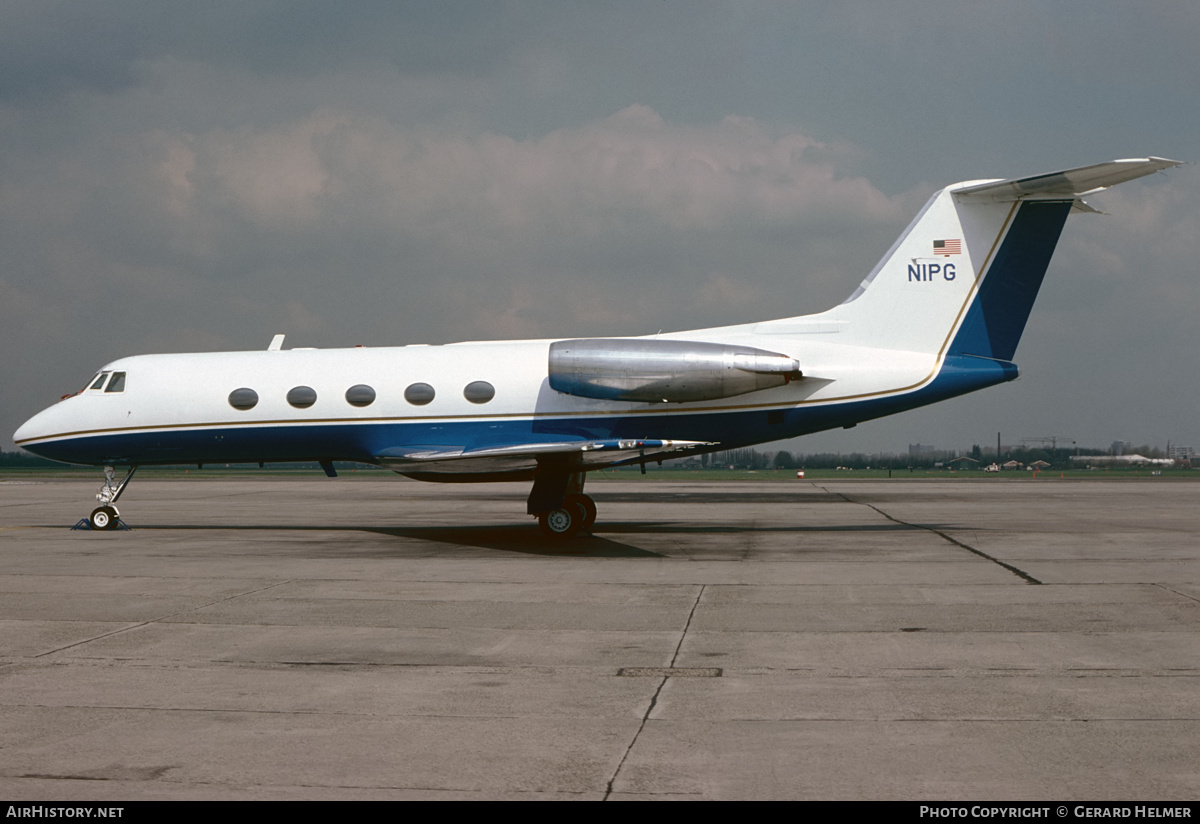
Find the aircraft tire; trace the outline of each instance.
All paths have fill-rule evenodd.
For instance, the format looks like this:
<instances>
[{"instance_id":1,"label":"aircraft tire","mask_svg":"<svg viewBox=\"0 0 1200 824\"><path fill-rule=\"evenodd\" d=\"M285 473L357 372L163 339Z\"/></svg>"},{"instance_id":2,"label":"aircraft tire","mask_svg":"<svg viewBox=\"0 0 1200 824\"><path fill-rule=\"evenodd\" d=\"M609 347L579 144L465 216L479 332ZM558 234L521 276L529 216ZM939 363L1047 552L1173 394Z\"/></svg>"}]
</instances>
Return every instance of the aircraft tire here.
<instances>
[{"instance_id":1,"label":"aircraft tire","mask_svg":"<svg viewBox=\"0 0 1200 824\"><path fill-rule=\"evenodd\" d=\"M564 540L576 534L582 526L585 515L583 508L579 505L564 504L562 508L538 514L539 526L542 532L549 537L558 540Z\"/></svg>"},{"instance_id":2,"label":"aircraft tire","mask_svg":"<svg viewBox=\"0 0 1200 824\"><path fill-rule=\"evenodd\" d=\"M593 499L588 495L580 493L574 493L566 496L564 503L565 506L576 505L582 507L584 512L581 527L586 530L590 530L595 523L597 518L597 507Z\"/></svg>"},{"instance_id":3,"label":"aircraft tire","mask_svg":"<svg viewBox=\"0 0 1200 824\"><path fill-rule=\"evenodd\" d=\"M117 511L114 507L108 506L102 506L94 510L89 518L90 524L93 530L111 530L116 528L119 516Z\"/></svg>"}]
</instances>

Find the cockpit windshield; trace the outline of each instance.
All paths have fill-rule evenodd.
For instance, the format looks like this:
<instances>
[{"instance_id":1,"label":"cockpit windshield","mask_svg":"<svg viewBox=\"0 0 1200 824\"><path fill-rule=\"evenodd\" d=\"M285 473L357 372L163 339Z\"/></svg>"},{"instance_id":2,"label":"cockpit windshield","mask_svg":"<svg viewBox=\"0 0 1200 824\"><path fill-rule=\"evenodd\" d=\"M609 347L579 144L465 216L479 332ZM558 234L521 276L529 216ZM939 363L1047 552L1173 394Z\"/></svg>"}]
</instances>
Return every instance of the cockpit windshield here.
<instances>
[{"instance_id":1,"label":"cockpit windshield","mask_svg":"<svg viewBox=\"0 0 1200 824\"><path fill-rule=\"evenodd\" d=\"M124 391L126 374L125 372L116 372L102 371L95 376L86 388L86 391L102 391L108 393L120 393Z\"/></svg>"}]
</instances>

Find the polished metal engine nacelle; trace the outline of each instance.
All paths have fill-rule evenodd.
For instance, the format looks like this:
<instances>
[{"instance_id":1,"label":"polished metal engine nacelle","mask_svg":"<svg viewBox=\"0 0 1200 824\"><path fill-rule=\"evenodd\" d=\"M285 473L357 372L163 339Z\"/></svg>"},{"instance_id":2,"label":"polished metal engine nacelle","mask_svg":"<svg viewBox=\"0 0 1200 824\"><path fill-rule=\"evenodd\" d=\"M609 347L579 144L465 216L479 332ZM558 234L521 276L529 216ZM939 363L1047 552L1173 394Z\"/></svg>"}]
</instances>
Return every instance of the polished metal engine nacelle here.
<instances>
[{"instance_id":1,"label":"polished metal engine nacelle","mask_svg":"<svg viewBox=\"0 0 1200 824\"><path fill-rule=\"evenodd\" d=\"M576 396L607 400L678 403L719 399L783 385L802 376L798 362L789 356L746 346L675 340L649 339L603 339L558 340L549 349L549 384L555 391Z\"/></svg>"}]
</instances>

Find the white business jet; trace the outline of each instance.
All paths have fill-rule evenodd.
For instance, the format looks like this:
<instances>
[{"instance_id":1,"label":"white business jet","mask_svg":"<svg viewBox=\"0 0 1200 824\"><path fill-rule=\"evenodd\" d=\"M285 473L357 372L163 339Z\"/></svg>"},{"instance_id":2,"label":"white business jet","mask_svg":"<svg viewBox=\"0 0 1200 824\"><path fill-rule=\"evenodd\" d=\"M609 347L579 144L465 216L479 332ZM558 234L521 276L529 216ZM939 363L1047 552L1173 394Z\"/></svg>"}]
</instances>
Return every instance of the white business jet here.
<instances>
[{"instance_id":1,"label":"white business jet","mask_svg":"<svg viewBox=\"0 0 1200 824\"><path fill-rule=\"evenodd\" d=\"M937 192L856 291L842 304L816 315L634 338L468 342L446 345L316 350L283 348L281 334L264 351L151 355L122 358L103 366L85 388L32 417L15 433L14 442L30 452L59 461L105 467L106 480L89 520L93 530L118 526L117 501L138 466L152 464L317 461L332 477L334 461L365 461L420 480L458 482L509 480L533 481L526 509L551 536L567 537L595 523L596 505L583 491L587 471L736 448L859 423L1016 379L1014 353L1068 213L1094 211L1081 197L1180 164L1154 157L1118 160L1035 177L956 183ZM115 467L129 467L123 480L115 480Z\"/></svg>"}]
</instances>

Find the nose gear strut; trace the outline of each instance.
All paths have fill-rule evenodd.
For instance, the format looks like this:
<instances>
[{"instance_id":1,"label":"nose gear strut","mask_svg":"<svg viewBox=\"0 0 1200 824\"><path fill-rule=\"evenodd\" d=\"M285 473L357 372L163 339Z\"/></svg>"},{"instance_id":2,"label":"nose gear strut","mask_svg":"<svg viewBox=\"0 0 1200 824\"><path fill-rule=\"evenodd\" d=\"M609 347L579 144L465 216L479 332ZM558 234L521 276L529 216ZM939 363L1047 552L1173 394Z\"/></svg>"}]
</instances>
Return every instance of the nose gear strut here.
<instances>
[{"instance_id":1,"label":"nose gear strut","mask_svg":"<svg viewBox=\"0 0 1200 824\"><path fill-rule=\"evenodd\" d=\"M119 512L115 506L116 502L133 476L137 469L137 465L132 465L123 479L119 482L115 481L113 466L104 466L105 481L95 498L101 505L94 510L89 517L77 524L76 528L89 528L95 530L114 530L122 527L129 528L119 519Z\"/></svg>"}]
</instances>

